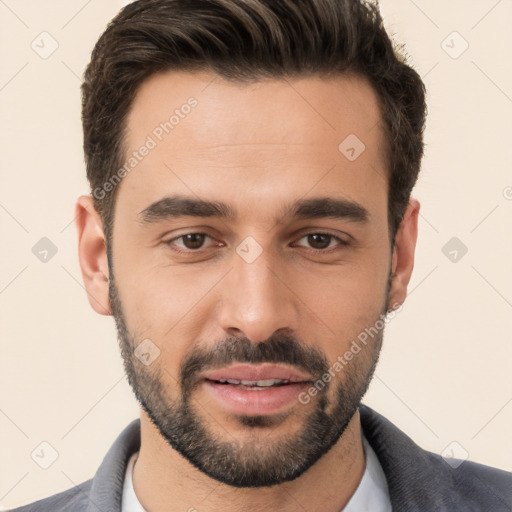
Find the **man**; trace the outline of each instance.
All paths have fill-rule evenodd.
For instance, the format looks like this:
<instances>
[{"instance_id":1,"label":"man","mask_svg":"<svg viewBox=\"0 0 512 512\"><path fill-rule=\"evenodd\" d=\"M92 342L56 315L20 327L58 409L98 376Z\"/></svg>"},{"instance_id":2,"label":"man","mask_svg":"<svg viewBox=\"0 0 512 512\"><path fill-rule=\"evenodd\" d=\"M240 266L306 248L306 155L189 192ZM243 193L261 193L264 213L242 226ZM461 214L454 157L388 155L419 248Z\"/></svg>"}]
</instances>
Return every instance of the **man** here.
<instances>
[{"instance_id":1,"label":"man","mask_svg":"<svg viewBox=\"0 0 512 512\"><path fill-rule=\"evenodd\" d=\"M419 203L410 196L420 168L426 107L423 82L391 45L376 6L353 0L145 0L128 5L111 23L95 47L83 84L84 149L92 195L80 197L76 206L80 263L91 306L99 313L114 316L127 377L142 408L140 417L123 431L92 480L18 511L325 511L512 511L512 474L466 461L455 470L439 456L423 450L383 417L361 403L379 358L385 324L404 303L414 263Z\"/></svg>"}]
</instances>

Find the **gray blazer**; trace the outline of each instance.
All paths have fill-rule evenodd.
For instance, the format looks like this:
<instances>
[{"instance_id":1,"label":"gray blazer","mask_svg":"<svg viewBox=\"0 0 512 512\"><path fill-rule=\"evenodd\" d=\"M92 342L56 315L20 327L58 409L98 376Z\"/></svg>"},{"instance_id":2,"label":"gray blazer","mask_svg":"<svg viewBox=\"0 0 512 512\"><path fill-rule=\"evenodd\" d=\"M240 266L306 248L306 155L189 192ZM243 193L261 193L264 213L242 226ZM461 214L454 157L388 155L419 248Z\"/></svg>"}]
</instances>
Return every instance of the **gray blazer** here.
<instances>
[{"instance_id":1,"label":"gray blazer","mask_svg":"<svg viewBox=\"0 0 512 512\"><path fill-rule=\"evenodd\" d=\"M423 450L388 420L365 405L360 405L361 423L365 435L380 461L387 479L393 511L400 512L512 512L512 473L464 460L455 470L439 455ZM125 428L111 447L93 478L61 493L16 509L11 512L120 512L125 469L129 458L140 446L140 420L136 419Z\"/></svg>"}]
</instances>

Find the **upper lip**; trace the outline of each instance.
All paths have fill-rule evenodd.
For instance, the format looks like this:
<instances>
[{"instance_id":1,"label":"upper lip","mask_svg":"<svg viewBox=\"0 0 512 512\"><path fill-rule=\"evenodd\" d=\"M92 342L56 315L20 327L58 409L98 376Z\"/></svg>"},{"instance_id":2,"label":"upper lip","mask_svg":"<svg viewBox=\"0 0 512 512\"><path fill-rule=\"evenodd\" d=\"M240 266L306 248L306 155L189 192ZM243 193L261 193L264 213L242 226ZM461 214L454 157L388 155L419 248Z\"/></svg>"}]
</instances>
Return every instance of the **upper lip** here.
<instances>
[{"instance_id":1,"label":"upper lip","mask_svg":"<svg viewBox=\"0 0 512 512\"><path fill-rule=\"evenodd\" d=\"M274 379L285 380L291 382L303 382L312 381L312 377L294 368L277 364L264 363L259 365L243 364L237 364L224 368L213 370L204 374L205 379L216 381L229 379L242 381L242 380L254 382L265 380Z\"/></svg>"}]
</instances>

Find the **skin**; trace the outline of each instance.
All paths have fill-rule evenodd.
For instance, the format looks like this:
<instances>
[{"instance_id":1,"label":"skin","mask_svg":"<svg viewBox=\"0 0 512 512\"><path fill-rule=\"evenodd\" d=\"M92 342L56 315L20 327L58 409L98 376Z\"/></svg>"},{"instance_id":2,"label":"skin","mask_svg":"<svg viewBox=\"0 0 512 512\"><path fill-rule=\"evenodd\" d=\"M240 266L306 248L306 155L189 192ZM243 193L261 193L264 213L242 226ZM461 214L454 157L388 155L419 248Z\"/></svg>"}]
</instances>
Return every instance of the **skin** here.
<instances>
[{"instance_id":1,"label":"skin","mask_svg":"<svg viewBox=\"0 0 512 512\"><path fill-rule=\"evenodd\" d=\"M117 290L130 334L137 343L149 337L162 353L149 368L137 367L137 372L154 371L170 398L178 399L180 366L192 349L237 335L258 344L283 331L323 354L330 365L349 349L350 343L388 308L404 303L413 267L420 203L411 198L391 254L387 216L387 183L380 109L375 91L361 78L344 76L327 80L316 77L258 82L250 85L232 84L211 73L168 72L149 77L140 87L129 114L126 141L128 153L139 148L154 129L192 95L199 103L118 185L113 229L112 262ZM357 410L336 443L301 476L271 487L238 488L216 481L192 465L164 439L147 414L141 408L141 448L133 476L135 492L144 509L166 511L170 502L175 510L226 511L296 511L299 503L307 511L337 512L346 505L358 485L366 467ZM194 409L212 434L270 449L301 430L319 397L307 404L295 403L288 408L286 417L265 428L251 428L232 416L199 386L192 394ZM103 225L90 196L81 196L76 205L80 266L91 306L100 314L113 315L109 294L109 270ZM137 214L162 197L175 194L227 203L237 214L235 219L184 217L143 224ZM346 198L361 204L370 214L367 224L327 217L297 220L282 215L295 200L315 197ZM334 410L336 384L345 385L349 374L366 381L380 349L381 336L373 339L334 379L326 394L329 413ZM348 134L357 134L367 148L351 163L337 148ZM249 265L235 250L250 235L262 247L262 254ZM324 253L306 235L321 232L349 241L349 246L341 246L333 237ZM201 248L193 253L178 236L196 232L209 234ZM171 249L176 246L189 254L179 254Z\"/></svg>"}]
</instances>

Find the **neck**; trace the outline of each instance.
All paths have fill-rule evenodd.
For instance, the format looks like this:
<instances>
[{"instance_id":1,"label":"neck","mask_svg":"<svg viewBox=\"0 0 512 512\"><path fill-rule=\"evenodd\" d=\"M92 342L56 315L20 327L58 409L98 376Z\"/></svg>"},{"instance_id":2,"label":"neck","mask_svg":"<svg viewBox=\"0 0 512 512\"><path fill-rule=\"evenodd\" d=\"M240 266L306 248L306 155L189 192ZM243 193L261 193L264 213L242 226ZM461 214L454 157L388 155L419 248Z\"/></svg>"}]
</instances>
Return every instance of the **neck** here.
<instances>
[{"instance_id":1,"label":"neck","mask_svg":"<svg viewBox=\"0 0 512 512\"><path fill-rule=\"evenodd\" d=\"M206 475L193 466L165 441L144 411L141 411L141 447L133 472L133 486L138 499L144 508L153 512L161 512L168 511L170 502L174 509L190 512L238 512L244 510L250 510L256 512L295 512L299 509L309 511L338 512L344 508L355 491L363 475L365 467L365 459L361 434L359 410L352 418L344 433L335 445L308 470L295 480L270 487L261 488L236 488L219 482Z\"/></svg>"}]
</instances>

